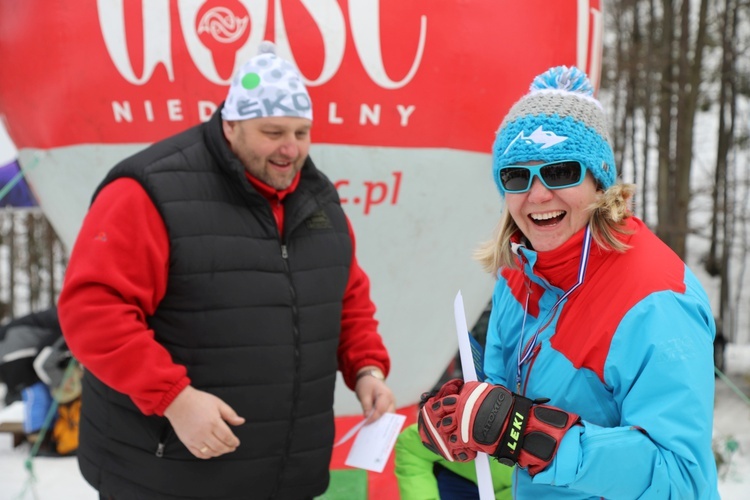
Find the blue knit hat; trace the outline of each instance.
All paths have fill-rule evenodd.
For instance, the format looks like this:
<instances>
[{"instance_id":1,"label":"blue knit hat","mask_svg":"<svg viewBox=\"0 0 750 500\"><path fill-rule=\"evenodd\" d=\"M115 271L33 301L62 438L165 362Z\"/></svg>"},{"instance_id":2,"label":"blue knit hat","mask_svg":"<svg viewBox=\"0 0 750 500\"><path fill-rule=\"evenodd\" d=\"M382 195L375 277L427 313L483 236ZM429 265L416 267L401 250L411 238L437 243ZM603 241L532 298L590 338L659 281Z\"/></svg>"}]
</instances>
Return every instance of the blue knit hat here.
<instances>
[{"instance_id":1,"label":"blue knit hat","mask_svg":"<svg viewBox=\"0 0 750 500\"><path fill-rule=\"evenodd\" d=\"M558 66L550 69L535 78L530 87L530 91L512 106L498 130L492 151L493 157L493 177L502 196L506 195L499 178L499 170L503 167L531 161L550 162L554 161L577 160L582 162L604 189L614 185L617 175L613 152L610 144L606 119L600 102L594 98L592 86L585 73L575 67Z\"/></svg>"}]
</instances>

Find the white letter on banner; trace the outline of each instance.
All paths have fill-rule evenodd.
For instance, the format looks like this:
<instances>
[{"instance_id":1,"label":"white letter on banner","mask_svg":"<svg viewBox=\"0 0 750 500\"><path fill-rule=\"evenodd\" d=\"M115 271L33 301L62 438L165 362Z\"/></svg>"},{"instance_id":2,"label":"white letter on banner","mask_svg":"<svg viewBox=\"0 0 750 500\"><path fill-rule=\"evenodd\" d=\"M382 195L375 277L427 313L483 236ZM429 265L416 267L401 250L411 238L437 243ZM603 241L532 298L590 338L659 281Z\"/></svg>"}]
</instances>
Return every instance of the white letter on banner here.
<instances>
[{"instance_id":1,"label":"white letter on banner","mask_svg":"<svg viewBox=\"0 0 750 500\"><path fill-rule=\"evenodd\" d=\"M132 122L133 120L131 108L129 101L125 101L121 103L113 101L112 106L114 118L117 123L124 121L128 122Z\"/></svg>"},{"instance_id":2,"label":"white letter on banner","mask_svg":"<svg viewBox=\"0 0 750 500\"><path fill-rule=\"evenodd\" d=\"M248 24L251 28L250 34L244 45L236 52L234 65L231 75L225 79L220 77L216 69L211 52L200 40L195 27L198 12L206 0L182 0L177 3L181 27L187 48L195 65L204 77L212 83L223 86L230 84L232 76L248 59L256 55L263 38L266 29L267 15L267 2L263 0L239 0L248 12L250 19Z\"/></svg>"},{"instance_id":3,"label":"white letter on banner","mask_svg":"<svg viewBox=\"0 0 750 500\"><path fill-rule=\"evenodd\" d=\"M210 101L202 101L198 101L198 110L199 118L200 122L204 122L208 121L217 108L216 104Z\"/></svg>"},{"instance_id":4,"label":"white letter on banner","mask_svg":"<svg viewBox=\"0 0 750 500\"><path fill-rule=\"evenodd\" d=\"M331 102L329 105L329 117L328 121L332 124L343 124L343 118L337 116L337 103Z\"/></svg>"},{"instance_id":5,"label":"white letter on banner","mask_svg":"<svg viewBox=\"0 0 750 500\"><path fill-rule=\"evenodd\" d=\"M162 62L166 69L169 80L174 82L174 75L171 57L170 34L169 0L142 0L143 24L143 75L139 78L135 75L127 48L125 32L125 26L123 0L97 0L97 5L100 27L107 50L116 68L127 81L135 85L142 85L150 79L157 65Z\"/></svg>"},{"instance_id":6,"label":"white letter on banner","mask_svg":"<svg viewBox=\"0 0 750 500\"><path fill-rule=\"evenodd\" d=\"M375 125L379 125L380 121L381 104L376 104L371 108L366 105L367 104L362 104L360 110L360 114L359 125L365 125L368 121Z\"/></svg>"},{"instance_id":7,"label":"white letter on banner","mask_svg":"<svg viewBox=\"0 0 750 500\"><path fill-rule=\"evenodd\" d=\"M603 47L602 42L602 11L590 6L590 0L578 0L577 9L576 66L587 74L594 89L598 89L600 81L601 60Z\"/></svg>"},{"instance_id":8,"label":"white letter on banner","mask_svg":"<svg viewBox=\"0 0 750 500\"><path fill-rule=\"evenodd\" d=\"M330 80L337 72L343 60L346 41L346 27L343 14L336 0L300 0L315 22L322 36L324 52L324 61L321 73L317 79L309 80L303 74L303 79L306 84L312 86L319 86ZM284 20L284 16L281 5L281 0L275 0L275 38L278 51L278 55L289 60L298 67L292 53Z\"/></svg>"},{"instance_id":9,"label":"white letter on banner","mask_svg":"<svg viewBox=\"0 0 750 500\"><path fill-rule=\"evenodd\" d=\"M417 71L423 55L426 37L426 16L421 16L419 41L416 56L408 73L401 81L392 81L386 73L382 57L380 37L380 23L379 0L361 0L353 1L349 0L349 7L350 24L354 43L360 59L367 73L374 82L382 88L391 89L401 88L410 82Z\"/></svg>"},{"instance_id":10,"label":"white letter on banner","mask_svg":"<svg viewBox=\"0 0 750 500\"><path fill-rule=\"evenodd\" d=\"M167 106L168 116L170 121L183 121L182 108L182 102L178 99L168 99L167 102Z\"/></svg>"},{"instance_id":11,"label":"white letter on banner","mask_svg":"<svg viewBox=\"0 0 750 500\"><path fill-rule=\"evenodd\" d=\"M408 121L410 116L415 109L415 105L411 105L407 107L399 104L397 107L398 112L401 118L400 123L401 127L405 127L408 125Z\"/></svg>"}]
</instances>

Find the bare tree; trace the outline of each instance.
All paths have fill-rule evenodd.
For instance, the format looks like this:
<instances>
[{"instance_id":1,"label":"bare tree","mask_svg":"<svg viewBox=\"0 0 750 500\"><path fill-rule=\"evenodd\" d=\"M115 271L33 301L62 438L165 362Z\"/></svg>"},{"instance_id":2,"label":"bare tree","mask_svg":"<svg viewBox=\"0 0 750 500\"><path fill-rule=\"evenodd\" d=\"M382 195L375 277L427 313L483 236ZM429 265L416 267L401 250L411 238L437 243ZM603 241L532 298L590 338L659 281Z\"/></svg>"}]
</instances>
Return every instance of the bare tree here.
<instances>
[{"instance_id":1,"label":"bare tree","mask_svg":"<svg viewBox=\"0 0 750 500\"><path fill-rule=\"evenodd\" d=\"M704 237L711 247L704 259L705 270L720 281L717 317L728 331L735 331L739 290L743 288L736 271L730 268L744 269L737 259L749 254L745 234L748 185L747 163L750 156L750 124L740 119L750 106L750 0L621 0L611 2L607 19L609 36L604 50L614 56L606 58L602 88L612 96L615 155L619 166L633 166L625 181L639 184L636 214L647 220L650 208L656 208L656 220L651 223L657 235L687 261L687 236L693 234ZM714 131L717 141L715 170L708 172L714 185L691 191L691 177L694 171L696 143L703 138L694 137L698 118L704 119L711 114L718 125ZM711 213L710 232L690 227L690 209L696 207L696 196L710 192ZM655 190L649 181L656 177Z\"/></svg>"},{"instance_id":2,"label":"bare tree","mask_svg":"<svg viewBox=\"0 0 750 500\"><path fill-rule=\"evenodd\" d=\"M722 15L722 59L720 75L718 145L714 180L715 184L712 193L714 205L712 220L711 246L709 255L706 260L707 264L716 261L716 249L718 242L719 219L723 214L723 240L719 272L721 277L720 290L719 318L724 326L729 323L726 316L730 307L729 292L729 271L734 227L733 206L728 179L728 164L730 152L733 148L733 138L735 133L736 105L736 57L735 50L737 23L737 0L725 0L724 11Z\"/></svg>"},{"instance_id":3,"label":"bare tree","mask_svg":"<svg viewBox=\"0 0 750 500\"><path fill-rule=\"evenodd\" d=\"M686 255L686 239L689 231L688 220L688 211L690 199L690 179L693 155L693 133L703 67L703 55L708 39L707 34L708 0L700 0L698 17L691 16L691 0L682 0L677 6L674 0L663 0L664 43L662 47L662 80L660 106L659 153L658 216L657 235L664 241L683 259ZM674 18L680 23L673 23Z\"/></svg>"}]
</instances>

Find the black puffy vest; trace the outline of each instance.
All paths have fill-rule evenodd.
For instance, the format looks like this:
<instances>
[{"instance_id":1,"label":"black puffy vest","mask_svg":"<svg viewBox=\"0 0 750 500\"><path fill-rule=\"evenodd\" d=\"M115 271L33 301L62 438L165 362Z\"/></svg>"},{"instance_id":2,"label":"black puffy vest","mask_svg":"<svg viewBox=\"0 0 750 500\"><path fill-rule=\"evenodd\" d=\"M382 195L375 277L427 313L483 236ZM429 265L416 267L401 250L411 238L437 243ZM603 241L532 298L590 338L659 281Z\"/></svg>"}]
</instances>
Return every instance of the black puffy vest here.
<instances>
[{"instance_id":1,"label":"black puffy vest","mask_svg":"<svg viewBox=\"0 0 750 500\"><path fill-rule=\"evenodd\" d=\"M109 388L89 373L85 375L79 454L80 467L86 479L101 492L119 499L140 498L301 499L323 494L328 484L328 471L334 435L333 400L342 307L352 256L352 245L345 216L332 183L307 159L298 188L285 199L284 235L279 235L269 204L246 180L243 166L228 148L221 130L219 110L210 121L150 147L115 166L98 189L120 177L135 178L146 190L165 222L170 242L170 260L167 291L154 316L147 319L159 342L169 350L175 362L186 366L193 386L219 396L247 421L233 430L242 443L236 452L206 461L193 457L172 431L167 418L143 415L128 397ZM148 370L148 366L134 366L132 370Z\"/></svg>"}]
</instances>

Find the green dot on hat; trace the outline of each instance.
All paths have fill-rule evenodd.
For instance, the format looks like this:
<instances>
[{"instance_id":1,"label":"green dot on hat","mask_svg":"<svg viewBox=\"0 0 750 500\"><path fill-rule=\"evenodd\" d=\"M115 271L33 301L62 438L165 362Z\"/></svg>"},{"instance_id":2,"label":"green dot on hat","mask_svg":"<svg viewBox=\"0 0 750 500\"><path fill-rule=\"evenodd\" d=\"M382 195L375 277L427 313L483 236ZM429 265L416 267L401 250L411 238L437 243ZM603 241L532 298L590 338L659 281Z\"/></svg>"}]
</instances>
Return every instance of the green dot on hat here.
<instances>
[{"instance_id":1,"label":"green dot on hat","mask_svg":"<svg viewBox=\"0 0 750 500\"><path fill-rule=\"evenodd\" d=\"M242 79L242 86L246 89L251 90L255 88L259 85L261 80L259 75L256 73L247 73Z\"/></svg>"},{"instance_id":2,"label":"green dot on hat","mask_svg":"<svg viewBox=\"0 0 750 500\"><path fill-rule=\"evenodd\" d=\"M276 55L274 43L265 40L261 45L259 53L245 62L233 77L221 111L222 120L235 121L274 116L279 117L301 117L312 120L312 105L299 70L290 62Z\"/></svg>"}]
</instances>

